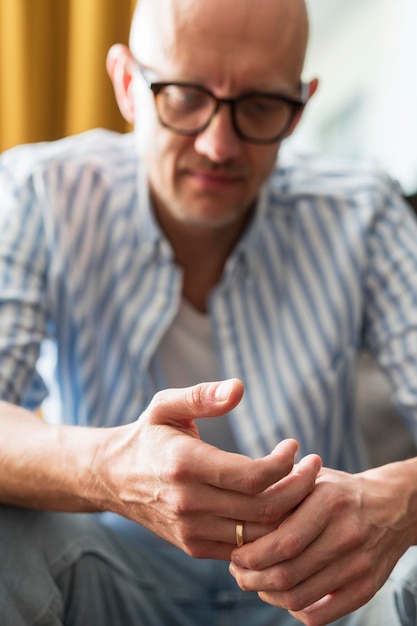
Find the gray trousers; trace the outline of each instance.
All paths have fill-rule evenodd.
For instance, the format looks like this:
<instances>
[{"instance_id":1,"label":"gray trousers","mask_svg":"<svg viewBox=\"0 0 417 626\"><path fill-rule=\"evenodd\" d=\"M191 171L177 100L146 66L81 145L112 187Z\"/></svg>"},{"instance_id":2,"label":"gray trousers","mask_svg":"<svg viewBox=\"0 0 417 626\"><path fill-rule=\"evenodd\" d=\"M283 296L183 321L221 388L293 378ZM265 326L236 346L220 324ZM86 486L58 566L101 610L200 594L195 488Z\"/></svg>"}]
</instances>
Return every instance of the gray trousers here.
<instances>
[{"instance_id":1,"label":"gray trousers","mask_svg":"<svg viewBox=\"0 0 417 626\"><path fill-rule=\"evenodd\" d=\"M121 530L107 527L101 515L55 513L27 510L0 505L0 626L137 626L295 626L300 624L286 612L263 603L256 594L241 592L228 571L228 562L192 559L170 544L152 540L153 535L130 532L136 525L130 522ZM400 562L390 580L367 606L336 622L337 626L416 626L417 570L417 549L412 548Z\"/></svg>"}]
</instances>

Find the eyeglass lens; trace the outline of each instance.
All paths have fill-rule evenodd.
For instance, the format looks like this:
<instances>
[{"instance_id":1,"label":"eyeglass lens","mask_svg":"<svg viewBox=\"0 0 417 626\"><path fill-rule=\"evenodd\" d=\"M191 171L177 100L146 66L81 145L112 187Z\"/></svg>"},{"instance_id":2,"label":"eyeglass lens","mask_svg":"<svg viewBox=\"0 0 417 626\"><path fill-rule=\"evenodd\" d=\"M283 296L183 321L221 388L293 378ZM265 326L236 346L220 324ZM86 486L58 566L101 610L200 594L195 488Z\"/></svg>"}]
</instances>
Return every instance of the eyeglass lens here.
<instances>
[{"instance_id":1,"label":"eyeglass lens","mask_svg":"<svg viewBox=\"0 0 417 626\"><path fill-rule=\"evenodd\" d=\"M163 86L156 95L156 102L159 116L164 124L179 132L192 133L197 132L206 126L215 112L218 106L216 99L206 91L197 87L171 84ZM277 136L286 129L294 113L294 105L276 97L252 94L247 96L243 96L233 101L232 112L235 124L243 136L257 140L267 140Z\"/></svg>"}]
</instances>

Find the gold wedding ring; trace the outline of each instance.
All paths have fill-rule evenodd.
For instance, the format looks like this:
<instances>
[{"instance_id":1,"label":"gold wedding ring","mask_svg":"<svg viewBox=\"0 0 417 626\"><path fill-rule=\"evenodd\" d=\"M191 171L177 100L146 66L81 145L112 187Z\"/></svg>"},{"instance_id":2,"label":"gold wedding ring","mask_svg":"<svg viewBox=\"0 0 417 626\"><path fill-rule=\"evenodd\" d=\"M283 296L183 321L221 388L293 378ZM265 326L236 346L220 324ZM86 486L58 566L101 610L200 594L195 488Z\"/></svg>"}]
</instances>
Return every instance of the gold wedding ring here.
<instances>
[{"instance_id":1,"label":"gold wedding ring","mask_svg":"<svg viewBox=\"0 0 417 626\"><path fill-rule=\"evenodd\" d=\"M239 548L244 545L243 530L243 522L241 521L237 521L235 530L236 542L237 547Z\"/></svg>"}]
</instances>

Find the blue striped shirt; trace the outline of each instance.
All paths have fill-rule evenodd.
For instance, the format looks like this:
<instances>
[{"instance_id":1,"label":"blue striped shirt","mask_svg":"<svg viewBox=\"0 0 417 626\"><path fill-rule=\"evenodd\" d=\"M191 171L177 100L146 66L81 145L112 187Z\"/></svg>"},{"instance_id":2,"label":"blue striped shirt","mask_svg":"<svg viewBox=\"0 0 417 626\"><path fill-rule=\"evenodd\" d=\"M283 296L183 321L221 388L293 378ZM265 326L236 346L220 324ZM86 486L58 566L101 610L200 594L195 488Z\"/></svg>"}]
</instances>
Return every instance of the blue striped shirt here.
<instances>
[{"instance_id":1,"label":"blue striped shirt","mask_svg":"<svg viewBox=\"0 0 417 626\"><path fill-rule=\"evenodd\" d=\"M371 351L390 377L400 412L417 438L417 228L396 186L389 178L364 166L283 155L276 170L261 192L255 216L227 262L221 282L210 294L208 304L222 377L240 377L246 385L243 400L231 415L231 424L241 452L256 457L267 453L284 437L294 437L300 442L300 453L318 452L326 465L354 471L363 465L363 448L353 408L353 385L356 355L363 348ZM178 310L182 292L182 273L173 261L172 250L153 217L144 170L135 153L132 136L97 130L56 142L19 147L2 154L0 166L0 398L32 408L38 406L48 393L38 368L40 347L47 337L57 343L56 381L60 390L62 422L94 426L110 426L136 420L157 390L157 346Z\"/></svg>"}]
</instances>

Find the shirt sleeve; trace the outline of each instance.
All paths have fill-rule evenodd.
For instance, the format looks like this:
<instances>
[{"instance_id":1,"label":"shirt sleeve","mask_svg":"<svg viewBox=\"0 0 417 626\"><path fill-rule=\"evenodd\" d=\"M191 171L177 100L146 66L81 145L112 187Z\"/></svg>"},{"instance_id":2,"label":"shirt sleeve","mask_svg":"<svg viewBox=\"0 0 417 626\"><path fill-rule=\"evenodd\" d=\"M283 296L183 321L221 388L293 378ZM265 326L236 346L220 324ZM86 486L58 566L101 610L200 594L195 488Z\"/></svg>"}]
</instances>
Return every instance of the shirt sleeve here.
<instances>
[{"instance_id":1,"label":"shirt sleeve","mask_svg":"<svg viewBox=\"0 0 417 626\"><path fill-rule=\"evenodd\" d=\"M417 441L417 221L412 209L406 204L394 183L388 183L379 203L380 208L376 213L368 238L368 262L364 280L365 308L365 347L369 349L379 364L386 372L391 381L394 392L393 400L400 414L404 418Z\"/></svg>"},{"instance_id":2,"label":"shirt sleeve","mask_svg":"<svg viewBox=\"0 0 417 626\"><path fill-rule=\"evenodd\" d=\"M46 388L36 369L36 365L42 340L46 336L47 316L47 292L46 288L47 276L47 256L42 213L35 191L34 179L25 156L28 152L29 148L17 148L3 155L0 159L0 398L33 409L40 405L47 393Z\"/></svg>"}]
</instances>

